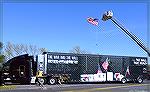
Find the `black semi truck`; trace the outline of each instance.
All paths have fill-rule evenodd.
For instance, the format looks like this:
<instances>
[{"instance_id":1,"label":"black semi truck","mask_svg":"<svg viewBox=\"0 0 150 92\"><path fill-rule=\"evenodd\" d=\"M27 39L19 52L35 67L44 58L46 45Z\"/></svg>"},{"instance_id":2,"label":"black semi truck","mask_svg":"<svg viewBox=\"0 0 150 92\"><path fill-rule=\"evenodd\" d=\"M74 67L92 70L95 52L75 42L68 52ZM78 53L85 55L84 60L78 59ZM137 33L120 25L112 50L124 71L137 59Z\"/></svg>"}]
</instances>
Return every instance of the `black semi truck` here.
<instances>
[{"instance_id":1,"label":"black semi truck","mask_svg":"<svg viewBox=\"0 0 150 92\"><path fill-rule=\"evenodd\" d=\"M40 78L40 82L50 84L55 84L61 81L61 83L82 82L108 82L119 81L123 83L125 83L128 81L133 81L137 82L142 83L144 79L146 79L147 72L148 68L148 62L146 57L140 57L120 56L103 55L89 54L81 54L63 53L49 52L45 52L41 55L37 55L35 60L33 56L29 56L28 54L18 56L11 59L4 64L2 73L5 82L8 81L24 84L35 83L37 78Z\"/></svg>"}]
</instances>

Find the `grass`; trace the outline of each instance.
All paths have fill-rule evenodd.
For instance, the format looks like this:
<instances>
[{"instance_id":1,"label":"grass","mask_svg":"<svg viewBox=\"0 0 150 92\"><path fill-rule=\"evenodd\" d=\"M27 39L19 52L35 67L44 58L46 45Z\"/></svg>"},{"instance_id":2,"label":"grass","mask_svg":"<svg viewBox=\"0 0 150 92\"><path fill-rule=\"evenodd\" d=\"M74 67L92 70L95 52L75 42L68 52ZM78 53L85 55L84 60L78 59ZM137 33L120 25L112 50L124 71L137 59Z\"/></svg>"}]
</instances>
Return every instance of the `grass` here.
<instances>
[{"instance_id":1,"label":"grass","mask_svg":"<svg viewBox=\"0 0 150 92\"><path fill-rule=\"evenodd\" d=\"M16 86L14 85L3 85L5 86L0 86L0 90L9 90L16 89Z\"/></svg>"}]
</instances>

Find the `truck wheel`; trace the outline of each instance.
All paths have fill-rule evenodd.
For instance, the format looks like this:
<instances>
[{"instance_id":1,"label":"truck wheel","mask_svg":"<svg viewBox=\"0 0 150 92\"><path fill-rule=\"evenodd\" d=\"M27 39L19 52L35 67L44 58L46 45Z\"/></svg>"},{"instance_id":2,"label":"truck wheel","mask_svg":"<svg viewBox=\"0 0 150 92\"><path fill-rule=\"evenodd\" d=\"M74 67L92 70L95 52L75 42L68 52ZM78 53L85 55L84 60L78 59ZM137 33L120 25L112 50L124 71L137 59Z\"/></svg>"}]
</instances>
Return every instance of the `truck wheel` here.
<instances>
[{"instance_id":1,"label":"truck wheel","mask_svg":"<svg viewBox=\"0 0 150 92\"><path fill-rule=\"evenodd\" d=\"M54 85L56 82L57 81L53 78L50 78L49 80L49 84Z\"/></svg>"},{"instance_id":2,"label":"truck wheel","mask_svg":"<svg viewBox=\"0 0 150 92\"><path fill-rule=\"evenodd\" d=\"M124 85L127 81L126 78L122 78L121 81Z\"/></svg>"},{"instance_id":3,"label":"truck wheel","mask_svg":"<svg viewBox=\"0 0 150 92\"><path fill-rule=\"evenodd\" d=\"M38 78L38 81L42 84L46 83L45 82L44 78Z\"/></svg>"},{"instance_id":4,"label":"truck wheel","mask_svg":"<svg viewBox=\"0 0 150 92\"><path fill-rule=\"evenodd\" d=\"M142 83L143 82L143 78L142 77L138 77L137 80L138 83Z\"/></svg>"}]
</instances>

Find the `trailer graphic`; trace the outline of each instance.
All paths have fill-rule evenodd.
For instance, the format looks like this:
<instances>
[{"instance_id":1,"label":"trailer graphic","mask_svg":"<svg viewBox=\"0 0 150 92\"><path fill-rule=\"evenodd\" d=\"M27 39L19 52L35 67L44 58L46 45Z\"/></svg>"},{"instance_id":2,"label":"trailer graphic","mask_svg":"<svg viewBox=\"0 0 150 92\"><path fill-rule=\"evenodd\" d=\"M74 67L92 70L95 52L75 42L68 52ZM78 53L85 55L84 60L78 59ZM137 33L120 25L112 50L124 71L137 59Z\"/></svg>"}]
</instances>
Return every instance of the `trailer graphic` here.
<instances>
[{"instance_id":1,"label":"trailer graphic","mask_svg":"<svg viewBox=\"0 0 150 92\"><path fill-rule=\"evenodd\" d=\"M22 83L22 84L26 83L27 84L32 83L36 83L37 78L39 78L41 83L48 84L64 83L81 82L104 82L111 81L109 82L115 81L119 81L123 83L125 83L128 81L134 81L140 83L142 83L144 79L146 79L148 65L147 58L145 57L140 57L120 56L103 55L87 54L82 54L62 53L49 52L45 52L41 55L37 55L36 60L34 60L34 57L27 54L15 57L14 58L10 60L4 65L3 70L4 81L9 81L6 79L10 79L11 82Z\"/></svg>"}]
</instances>

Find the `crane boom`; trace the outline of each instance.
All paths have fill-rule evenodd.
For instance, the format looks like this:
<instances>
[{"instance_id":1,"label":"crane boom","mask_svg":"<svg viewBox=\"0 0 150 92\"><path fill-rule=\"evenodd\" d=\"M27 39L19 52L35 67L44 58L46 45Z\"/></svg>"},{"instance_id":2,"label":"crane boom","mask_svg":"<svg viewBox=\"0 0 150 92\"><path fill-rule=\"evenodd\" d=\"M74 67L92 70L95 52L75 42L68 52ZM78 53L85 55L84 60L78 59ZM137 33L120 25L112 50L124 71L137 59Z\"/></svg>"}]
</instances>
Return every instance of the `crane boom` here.
<instances>
[{"instance_id":1,"label":"crane boom","mask_svg":"<svg viewBox=\"0 0 150 92\"><path fill-rule=\"evenodd\" d=\"M150 57L150 51L142 42L137 36L127 30L123 25L119 24L119 23L113 16L113 15L112 11L107 11L107 13L106 11L104 15L103 13L103 17L102 20L105 21L109 19L116 25L118 26L116 27L118 27L128 36L139 46L145 51L146 51L149 57Z\"/></svg>"}]
</instances>

